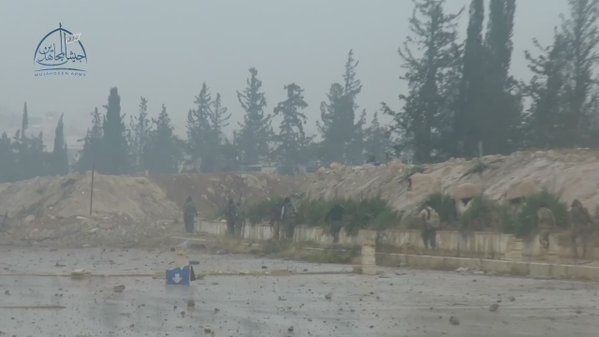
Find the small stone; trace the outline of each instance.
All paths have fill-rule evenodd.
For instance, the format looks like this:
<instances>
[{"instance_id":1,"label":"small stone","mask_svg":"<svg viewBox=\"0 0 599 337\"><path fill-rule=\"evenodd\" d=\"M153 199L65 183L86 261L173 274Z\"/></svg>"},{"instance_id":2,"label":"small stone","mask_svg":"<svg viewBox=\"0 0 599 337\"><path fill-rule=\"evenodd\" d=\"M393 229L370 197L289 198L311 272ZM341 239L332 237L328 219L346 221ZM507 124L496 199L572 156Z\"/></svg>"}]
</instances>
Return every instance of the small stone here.
<instances>
[{"instance_id":1,"label":"small stone","mask_svg":"<svg viewBox=\"0 0 599 337\"><path fill-rule=\"evenodd\" d=\"M460 323L459 319L457 317L453 316L452 316L449 318L449 322L453 325L459 325Z\"/></svg>"},{"instance_id":2,"label":"small stone","mask_svg":"<svg viewBox=\"0 0 599 337\"><path fill-rule=\"evenodd\" d=\"M195 301L193 299L189 299L187 302L187 307L191 308L195 307Z\"/></svg>"},{"instance_id":3,"label":"small stone","mask_svg":"<svg viewBox=\"0 0 599 337\"><path fill-rule=\"evenodd\" d=\"M499 304L495 303L493 304L491 304L489 308L489 311L492 312L496 312L498 310L499 306Z\"/></svg>"},{"instance_id":4,"label":"small stone","mask_svg":"<svg viewBox=\"0 0 599 337\"><path fill-rule=\"evenodd\" d=\"M514 302L516 300L514 296L510 296L509 299L510 302Z\"/></svg>"},{"instance_id":5,"label":"small stone","mask_svg":"<svg viewBox=\"0 0 599 337\"><path fill-rule=\"evenodd\" d=\"M294 331L294 327L292 326L291 325L288 329L288 332L293 332Z\"/></svg>"}]
</instances>

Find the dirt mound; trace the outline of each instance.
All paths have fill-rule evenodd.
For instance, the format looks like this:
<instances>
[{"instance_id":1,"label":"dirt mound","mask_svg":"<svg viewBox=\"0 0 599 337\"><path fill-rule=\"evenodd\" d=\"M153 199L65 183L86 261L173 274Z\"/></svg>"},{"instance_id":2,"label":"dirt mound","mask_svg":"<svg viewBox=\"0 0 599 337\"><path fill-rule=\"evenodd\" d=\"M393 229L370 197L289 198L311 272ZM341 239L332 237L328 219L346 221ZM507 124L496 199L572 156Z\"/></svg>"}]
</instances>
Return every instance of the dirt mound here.
<instances>
[{"instance_id":1,"label":"dirt mound","mask_svg":"<svg viewBox=\"0 0 599 337\"><path fill-rule=\"evenodd\" d=\"M392 206L399 210L411 211L431 192L444 192L449 193L467 184L474 186L482 186L485 196L495 200L502 200L513 198L515 194L524 195L543 189L560 196L561 200L569 204L575 199L579 199L592 212L599 204L599 152L583 149L559 150L531 152L517 152L508 156L486 156L478 160L453 159L442 163L422 166L420 170L416 170L413 166L397 161L376 167L371 165L352 167L334 165L330 168L321 168L305 185L305 192L312 198L332 199L336 196L356 199L379 196L389 201Z\"/></svg>"},{"instance_id":2,"label":"dirt mound","mask_svg":"<svg viewBox=\"0 0 599 337\"><path fill-rule=\"evenodd\" d=\"M0 184L0 217L7 211L9 215L9 228L0 228L0 242L14 242L19 240L56 242L66 245L83 245L150 244L182 230L181 219L181 206L188 195L192 195L201 217L210 218L218 214L229 197L239 200L246 206L274 196L284 196L296 192L305 192L308 197L317 199L382 197L398 210L412 211L429 193L440 192L473 195L481 188L487 197L496 200L524 197L532 192L543 189L557 195L567 204L578 198L592 213L599 204L599 152L579 149L574 150L535 152L518 152L508 156L487 156L477 160L454 159L443 163L416 167L395 161L379 166L370 165L351 167L335 164L309 176L292 178L269 174L197 174L172 176L130 177L96 175L95 181L93 214L89 217L90 174L77 174L64 177L45 177L9 184Z\"/></svg>"},{"instance_id":3,"label":"dirt mound","mask_svg":"<svg viewBox=\"0 0 599 337\"><path fill-rule=\"evenodd\" d=\"M176 223L179 216L179 209L176 204L169 200L162 190L145 177L119 177L96 174L94 180L93 213L89 214L91 184L91 173L71 175L66 177L40 177L16 183L0 185L0 212L9 214L9 225L8 236L14 239L23 239L37 241L59 241L82 244L93 242L94 238L102 237L101 243L111 244L138 242L145 237L155 236L158 229L162 231Z\"/></svg>"},{"instance_id":4,"label":"dirt mound","mask_svg":"<svg viewBox=\"0 0 599 337\"><path fill-rule=\"evenodd\" d=\"M200 216L208 218L216 216L225 206L228 198L232 198L237 202L240 198L243 205L250 205L274 196L281 196L290 194L299 189L303 178L293 178L271 174L239 174L214 173L210 174L194 174L151 177L151 180L164 190L168 198L181 206L187 196L191 196L198 208Z\"/></svg>"},{"instance_id":5,"label":"dirt mound","mask_svg":"<svg viewBox=\"0 0 599 337\"><path fill-rule=\"evenodd\" d=\"M241 198L245 205L263 200L271 196L291 193L295 187L292 179L273 175L198 174L192 175L146 177L112 176L96 174L94 179L93 212L89 214L91 183L91 173L58 177L41 177L10 184L0 184L0 221L6 211L9 216L8 228L0 229L0 243L12 243L24 240L31 242L50 242L64 246L99 245L151 245L175 233L182 231L181 206L188 195L192 195L201 217L208 218L215 216L224 205L228 197Z\"/></svg>"}]
</instances>

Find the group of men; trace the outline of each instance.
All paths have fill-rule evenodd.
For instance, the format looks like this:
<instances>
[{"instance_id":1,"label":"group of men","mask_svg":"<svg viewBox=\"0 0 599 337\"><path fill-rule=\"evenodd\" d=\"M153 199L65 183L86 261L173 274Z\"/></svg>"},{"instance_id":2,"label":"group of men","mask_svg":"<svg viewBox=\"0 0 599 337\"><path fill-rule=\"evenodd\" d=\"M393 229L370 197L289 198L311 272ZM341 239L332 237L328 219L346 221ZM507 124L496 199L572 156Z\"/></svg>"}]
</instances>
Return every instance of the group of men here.
<instances>
[{"instance_id":1,"label":"group of men","mask_svg":"<svg viewBox=\"0 0 599 337\"><path fill-rule=\"evenodd\" d=\"M275 203L271 211L270 222L273 233L273 240L293 240L296 224L296 210L290 197L286 197L282 202ZM243 230L244 219L240 211L240 202L236 202L230 197L223 211L227 226L227 234L230 236L240 236ZM343 220L345 209L339 204L335 204L328 212L325 220L329 223L331 232L336 244L339 240L339 235L340 231L343 226ZM185 229L186 233L194 233L195 217L199 214L190 195L188 196L183 207L183 214Z\"/></svg>"},{"instance_id":2,"label":"group of men","mask_svg":"<svg viewBox=\"0 0 599 337\"><path fill-rule=\"evenodd\" d=\"M568 220L570 228L570 235L573 258L586 258L587 249L590 239L594 233L594 221L587 209L582 204L579 200L576 199L571 203ZM546 207L542 207L537 210L537 227L539 231L539 244L545 249L549 249L550 243L550 235L556 226L556 220L552 211Z\"/></svg>"},{"instance_id":3,"label":"group of men","mask_svg":"<svg viewBox=\"0 0 599 337\"><path fill-rule=\"evenodd\" d=\"M238 235L240 234L243 226L243 218L240 213L240 203L235 203L233 199L229 197L227 204L224 209L224 214L227 225L227 234L231 236ZM185 229L186 233L193 233L195 225L195 217L199 214L191 197L192 196L188 196L183 206L183 214Z\"/></svg>"},{"instance_id":4,"label":"group of men","mask_svg":"<svg viewBox=\"0 0 599 337\"><path fill-rule=\"evenodd\" d=\"M571 203L568 219L570 227L570 235L572 243L573 258L585 258L589 242L595 230L595 225L593 219L588 211L577 198ZM422 229L421 234L424 245L426 249L435 249L437 246L436 232L441 226L439 215L431 206L424 206L418 214L418 218ZM539 243L544 249L549 249L549 238L556 225L556 220L552 211L548 208L544 207L540 207L536 212L537 221L536 225L539 233Z\"/></svg>"}]
</instances>

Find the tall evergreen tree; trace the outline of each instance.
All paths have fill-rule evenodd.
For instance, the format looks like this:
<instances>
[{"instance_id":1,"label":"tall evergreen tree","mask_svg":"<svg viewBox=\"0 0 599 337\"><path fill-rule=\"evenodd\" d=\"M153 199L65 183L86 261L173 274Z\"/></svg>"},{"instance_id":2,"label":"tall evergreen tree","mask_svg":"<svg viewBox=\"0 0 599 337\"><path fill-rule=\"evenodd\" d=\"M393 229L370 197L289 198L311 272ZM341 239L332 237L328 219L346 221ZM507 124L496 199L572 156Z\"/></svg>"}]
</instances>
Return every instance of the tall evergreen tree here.
<instances>
[{"instance_id":1,"label":"tall evergreen tree","mask_svg":"<svg viewBox=\"0 0 599 337\"><path fill-rule=\"evenodd\" d=\"M365 133L366 119L366 112L364 109L356 122L353 126L353 134L351 140L346 149L346 158L348 163L354 165L360 165L364 164L365 160L364 149Z\"/></svg>"},{"instance_id":2,"label":"tall evergreen tree","mask_svg":"<svg viewBox=\"0 0 599 337\"><path fill-rule=\"evenodd\" d=\"M103 123L103 129L102 152L101 159L96 163L100 172L107 174L124 174L128 172L130 168L129 155L129 151L126 136L126 129L123 121L124 117L121 114L120 97L118 94L118 88L110 88L110 94L108 98L108 104L104 106L107 111Z\"/></svg>"},{"instance_id":3,"label":"tall evergreen tree","mask_svg":"<svg viewBox=\"0 0 599 337\"><path fill-rule=\"evenodd\" d=\"M237 92L238 100L246 113L244 117L243 123L240 123L241 130L239 132L237 146L241 149L243 163L247 165L256 164L262 159L266 158L269 152L269 142L272 136L271 121L271 116L264 112L266 105L265 93L261 91L262 82L257 77L258 71L254 68L249 68L250 78L246 80L247 86L243 92Z\"/></svg>"},{"instance_id":4,"label":"tall evergreen tree","mask_svg":"<svg viewBox=\"0 0 599 337\"><path fill-rule=\"evenodd\" d=\"M347 135L353 126L353 119L345 118L344 113L348 111L348 104L346 96L344 96L344 90L342 85L338 83L333 83L327 95L328 102L322 102L320 107L321 113L321 121L316 123L323 139L321 144L322 152L322 158L324 162L345 162L345 154L346 144L350 144L351 134Z\"/></svg>"},{"instance_id":5,"label":"tall evergreen tree","mask_svg":"<svg viewBox=\"0 0 599 337\"><path fill-rule=\"evenodd\" d=\"M0 141L0 158L3 158L0 161L0 182L10 182L18 180L20 178L20 174L19 169L17 163L17 157L15 153L15 147L9 136L3 131Z\"/></svg>"},{"instance_id":6,"label":"tall evergreen tree","mask_svg":"<svg viewBox=\"0 0 599 337\"><path fill-rule=\"evenodd\" d=\"M304 151L308 141L304 131L304 127L307 119L305 114L301 111L308 107L303 96L303 89L294 82L283 87L287 92L287 98L278 104L274 109L274 116L282 116L279 134L276 137L278 144L274 152L276 158L283 168L285 173L293 174L298 172L299 165L304 161L305 157Z\"/></svg>"},{"instance_id":7,"label":"tall evergreen tree","mask_svg":"<svg viewBox=\"0 0 599 337\"><path fill-rule=\"evenodd\" d=\"M486 113L482 118L482 135L481 140L485 153L507 153L514 149L518 137L517 132L521 115L520 98L515 93L515 82L509 75L509 71L513 47L512 40L515 9L515 0L490 0L490 11L485 41L486 53L485 71L484 98L487 106Z\"/></svg>"},{"instance_id":8,"label":"tall evergreen tree","mask_svg":"<svg viewBox=\"0 0 599 337\"><path fill-rule=\"evenodd\" d=\"M365 149L365 153L369 160L373 159L376 161L381 162L385 160L386 158L387 149L390 145L388 139L387 131L385 129L380 123L378 117L378 112L375 112L372 121L368 127L365 131L365 142L364 147Z\"/></svg>"},{"instance_id":9,"label":"tall evergreen tree","mask_svg":"<svg viewBox=\"0 0 599 337\"><path fill-rule=\"evenodd\" d=\"M564 147L596 145L599 132L597 122L598 94L594 70L599 60L598 46L599 42L599 34L597 23L599 0L569 0L570 16L561 16L562 22L560 27L555 29L553 45L545 48L541 47L537 40L532 40L541 51L540 55L533 57L529 51L525 55L534 74L526 88L532 102L529 112L527 130L531 145L542 147Z\"/></svg>"},{"instance_id":10,"label":"tall evergreen tree","mask_svg":"<svg viewBox=\"0 0 599 337\"><path fill-rule=\"evenodd\" d=\"M325 162L336 162L356 164L360 163L361 159L356 159L361 156L355 154L361 150L354 148L363 142L361 130L359 130L362 124L360 118L355 124L355 111L358 107L356 100L357 95L361 92L362 86L360 81L356 77L356 71L359 61L355 60L353 54L353 50L350 50L345 65L345 70L343 76L343 84L333 83L327 96L328 102L321 102L321 121L316 124L323 138L322 145L323 158Z\"/></svg>"},{"instance_id":11,"label":"tall evergreen tree","mask_svg":"<svg viewBox=\"0 0 599 337\"><path fill-rule=\"evenodd\" d=\"M467 31L467 35L465 44L461 77L460 92L455 111L454 128L455 154L463 156L467 156L476 153L478 143L482 138L482 123L487 106L484 97L484 91L485 63L487 52L483 43L484 0L472 0L470 5L469 20Z\"/></svg>"},{"instance_id":12,"label":"tall evergreen tree","mask_svg":"<svg viewBox=\"0 0 599 337\"><path fill-rule=\"evenodd\" d=\"M28 129L29 123L28 112L27 108L27 104L25 101L22 115L22 119L21 134L20 132L21 138L25 139L26 137L26 130Z\"/></svg>"},{"instance_id":13,"label":"tall evergreen tree","mask_svg":"<svg viewBox=\"0 0 599 337\"><path fill-rule=\"evenodd\" d=\"M79 172L82 172L90 170L95 167L96 163L101 160L102 152L103 126L102 128L102 117L97 108L91 113L92 119L92 127L88 129L85 137L83 147L80 153L76 167Z\"/></svg>"},{"instance_id":14,"label":"tall evergreen tree","mask_svg":"<svg viewBox=\"0 0 599 337\"><path fill-rule=\"evenodd\" d=\"M565 102L564 111L568 112L561 119L560 138L563 146L582 145L593 143L597 144L597 140L590 137L590 127L597 112L598 95L594 70L599 61L598 47L599 43L599 34L597 23L599 4L599 0L569 0L570 10L570 17L562 17L561 33L567 45L568 73L565 90Z\"/></svg>"},{"instance_id":15,"label":"tall evergreen tree","mask_svg":"<svg viewBox=\"0 0 599 337\"><path fill-rule=\"evenodd\" d=\"M228 143L223 131L224 127L228 126L228 122L231 116L227 108L222 105L221 96L218 92L215 99L213 100L209 110L208 121L208 131L207 146L205 158L202 162L202 170L208 172L221 171L226 169L226 158L224 146Z\"/></svg>"},{"instance_id":16,"label":"tall evergreen tree","mask_svg":"<svg viewBox=\"0 0 599 337\"><path fill-rule=\"evenodd\" d=\"M209 119L210 123L210 128L215 138L217 138L221 144L225 142L225 139L223 129L229 125L229 121L232 113L228 112L228 108L224 107L221 101L221 96L218 92L216 96L212 103L212 108L210 111Z\"/></svg>"},{"instance_id":17,"label":"tall evergreen tree","mask_svg":"<svg viewBox=\"0 0 599 337\"><path fill-rule=\"evenodd\" d=\"M150 134L150 138L145 150L144 161L144 165L152 174L159 174L176 173L181 159L181 148L179 145L180 141L174 136L170 118L168 115L165 105L163 103L161 111L156 120L153 120L154 127Z\"/></svg>"},{"instance_id":18,"label":"tall evergreen tree","mask_svg":"<svg viewBox=\"0 0 599 337\"><path fill-rule=\"evenodd\" d=\"M51 156L52 160L51 161L52 173L59 175L66 175L69 171L69 164L68 159L67 146L64 135L63 115L61 115L58 121L55 131L54 146L53 151Z\"/></svg>"},{"instance_id":19,"label":"tall evergreen tree","mask_svg":"<svg viewBox=\"0 0 599 337\"><path fill-rule=\"evenodd\" d=\"M456 42L457 36L456 27L458 18L462 11L455 14L445 14L443 10L445 0L414 0L415 10L410 22L410 29L413 35L407 38L403 48L399 48L399 53L404 62L405 74L401 78L408 82L409 91L408 95L400 95L400 100L404 101L403 111L395 112L383 103L383 110L394 118L394 130L397 136L396 150L403 156L408 155L418 162L427 162L445 159L447 155L447 143L451 140L446 127L452 116L451 112L456 99L461 58L461 46ZM423 51L422 55L414 54L413 46Z\"/></svg>"},{"instance_id":20,"label":"tall evergreen tree","mask_svg":"<svg viewBox=\"0 0 599 337\"><path fill-rule=\"evenodd\" d=\"M527 50L525 56L529 63L529 68L533 73L530 83L524 86L526 94L532 101L526 121L526 145L544 148L557 146L561 145L561 120L566 112L563 104L565 92L567 63L567 47L564 37L559 33L555 31L553 44L548 47L542 47L537 39L533 40L534 45L541 51L540 55L534 56Z\"/></svg>"},{"instance_id":21,"label":"tall evergreen tree","mask_svg":"<svg viewBox=\"0 0 599 337\"><path fill-rule=\"evenodd\" d=\"M208 159L210 131L210 121L209 119L212 101L209 89L205 83L203 83L200 93L195 98L196 109L193 109L188 112L187 127L187 137L188 151L193 160L201 159L203 164Z\"/></svg>"},{"instance_id":22,"label":"tall evergreen tree","mask_svg":"<svg viewBox=\"0 0 599 337\"><path fill-rule=\"evenodd\" d=\"M132 157L132 165L135 170L139 170L143 169L143 153L149 139L150 127L150 119L148 116L148 102L146 98L140 96L139 112L137 116L130 116L130 127L128 140Z\"/></svg>"}]
</instances>

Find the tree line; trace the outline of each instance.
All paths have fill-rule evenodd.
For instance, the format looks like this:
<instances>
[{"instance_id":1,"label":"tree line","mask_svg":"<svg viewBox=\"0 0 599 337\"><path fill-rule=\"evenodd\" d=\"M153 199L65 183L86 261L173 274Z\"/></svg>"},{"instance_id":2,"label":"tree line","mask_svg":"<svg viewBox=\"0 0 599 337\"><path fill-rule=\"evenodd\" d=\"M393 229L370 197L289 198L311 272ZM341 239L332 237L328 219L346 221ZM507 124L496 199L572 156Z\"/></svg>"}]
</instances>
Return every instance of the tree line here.
<instances>
[{"instance_id":1,"label":"tree line","mask_svg":"<svg viewBox=\"0 0 599 337\"><path fill-rule=\"evenodd\" d=\"M127 174L144 171L158 174L178 172L183 162L190 163L204 172L241 170L266 162L275 162L283 173L294 174L309 162L324 164L338 162L351 165L384 161L393 155L419 163L439 162L452 157L472 157L484 154L506 154L522 148L586 147L599 145L598 91L595 71L599 58L597 20L599 0L569 0L569 13L560 17L560 24L554 28L553 41L547 47L533 39L534 50L527 50L524 56L533 75L529 81L519 80L510 74L513 46L515 0L470 0L467 30L463 42L458 36L458 21L466 12L464 8L455 13L445 13L445 0L413 0L414 10L409 22L410 34L398 50L403 68L399 78L407 83L408 90L399 95L399 108L395 109L391 103L383 102L370 121L366 121L366 112L357 102L363 86L358 76L359 61L350 49L339 81L333 83L320 106L320 118L316 125L320 140L306 132L308 104L304 99L302 86L292 82L283 86L279 101L270 109L256 68L250 68L244 89L235 92L244 116L229 139L223 131L230 125L231 112L221 103L221 93L213 94L204 82L187 115L185 138L176 137L166 106L162 106L155 119L150 116L147 99L141 96L138 111L127 120L121 112L118 88L112 88L102 114L96 107L91 114L91 124L84 139L83 148L73 169L83 171L93 168L108 174ZM5 133L0 141L0 157L9 159L0 163L0 181L17 180L37 175L60 174L68 171L61 117L57 127L53 153L46 151L40 136L26 136L26 108L23 126L11 140ZM392 118L385 126L378 120L382 114Z\"/></svg>"},{"instance_id":2,"label":"tree line","mask_svg":"<svg viewBox=\"0 0 599 337\"><path fill-rule=\"evenodd\" d=\"M193 102L193 106L187 113L185 139L176 137L165 105L155 120L149 117L148 100L141 96L138 113L130 117L128 126L120 109L120 98L117 88L111 88L104 114L95 109L92 113L92 127L87 131L82 151L74 169L85 171L94 168L101 172L109 174L124 174L145 171L155 174L175 173L179 171L184 161L203 172L235 171L268 162L276 164L281 172L287 174L298 173L307 162L319 160L329 163L334 161L352 164L364 164L368 152L372 161L383 160L388 143L386 128L380 124L376 112L370 125L366 126L364 110L356 122L355 112L358 108L356 98L362 87L356 76L357 63L350 49L341 83L333 83L327 99L320 107L322 120L318 124L323 140L319 142L306 133L307 118L305 112L308 107L303 95L303 88L295 83L284 84L282 99L269 111L257 69L250 68L245 88L236 93L240 106L245 112L243 120L234 131L232 139L226 136L224 130L230 123L231 113L222 103L220 93L213 94L205 82ZM276 116L281 121L276 131L272 123Z\"/></svg>"},{"instance_id":3,"label":"tree line","mask_svg":"<svg viewBox=\"0 0 599 337\"><path fill-rule=\"evenodd\" d=\"M67 152L67 147L64 136L63 115L59 117L55 130L54 146L52 151L47 151L46 147L43 142L43 134L33 135L29 135L29 120L26 102L23 109L21 129L17 130L12 138L4 131L0 138L0 182L15 181L32 178L37 176L56 175L63 175L69 173L69 166Z\"/></svg>"},{"instance_id":4,"label":"tree line","mask_svg":"<svg viewBox=\"0 0 599 337\"><path fill-rule=\"evenodd\" d=\"M398 96L404 107L396 111L386 104L382 103L382 110L393 118L392 130L395 152L411 158L418 162L432 162L445 160L451 157L471 157L483 154L506 154L522 148L593 147L599 145L599 122L597 78L595 72L599 59L597 49L599 38L597 27L598 0L569 0L569 14L560 16L560 25L555 28L552 45L544 46L534 39L535 51L525 51L525 57L533 76L529 82L519 81L509 73L513 49L512 40L516 0L488 0L489 13L485 18L485 0L472 0L469 9L469 18L465 41L459 41L457 31L457 21L464 10L449 14L444 12L445 0L414 0L415 10L410 22L411 34L399 50L405 72L400 77L408 83L408 93Z\"/></svg>"}]
</instances>

